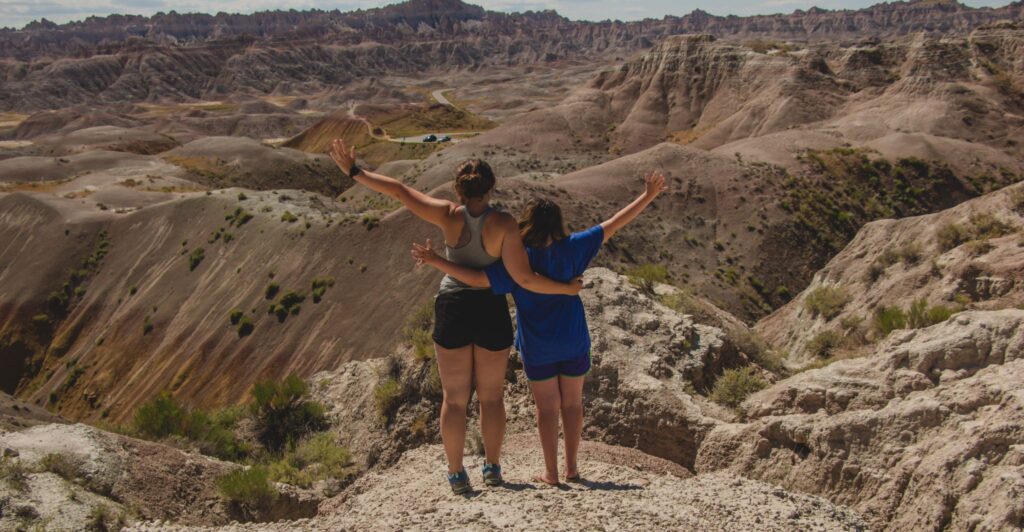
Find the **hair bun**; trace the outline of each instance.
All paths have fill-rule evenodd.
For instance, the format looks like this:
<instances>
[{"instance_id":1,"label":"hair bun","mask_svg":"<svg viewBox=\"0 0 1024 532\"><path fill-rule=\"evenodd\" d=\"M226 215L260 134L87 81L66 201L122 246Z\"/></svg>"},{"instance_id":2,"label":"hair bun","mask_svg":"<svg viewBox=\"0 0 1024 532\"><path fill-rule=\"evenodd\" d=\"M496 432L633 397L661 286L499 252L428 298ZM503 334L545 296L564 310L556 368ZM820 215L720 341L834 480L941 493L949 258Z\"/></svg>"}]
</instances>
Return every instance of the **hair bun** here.
<instances>
[{"instance_id":1,"label":"hair bun","mask_svg":"<svg viewBox=\"0 0 1024 532\"><path fill-rule=\"evenodd\" d=\"M454 185L456 193L462 201L482 197L493 189L496 181L490 166L485 162L479 159L471 159L460 164L456 171L456 176Z\"/></svg>"}]
</instances>

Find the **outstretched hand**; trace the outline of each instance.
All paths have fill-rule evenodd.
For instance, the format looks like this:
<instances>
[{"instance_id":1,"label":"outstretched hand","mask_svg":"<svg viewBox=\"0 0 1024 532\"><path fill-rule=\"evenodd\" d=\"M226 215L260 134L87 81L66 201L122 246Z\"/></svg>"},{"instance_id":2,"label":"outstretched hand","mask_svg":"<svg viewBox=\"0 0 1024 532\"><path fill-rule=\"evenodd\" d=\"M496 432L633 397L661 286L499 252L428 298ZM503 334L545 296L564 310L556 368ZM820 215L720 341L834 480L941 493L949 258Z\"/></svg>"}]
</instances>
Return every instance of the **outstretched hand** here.
<instances>
[{"instance_id":1,"label":"outstretched hand","mask_svg":"<svg viewBox=\"0 0 1024 532\"><path fill-rule=\"evenodd\" d=\"M438 254L433 249L431 240L428 238L424 244L414 243L411 252L412 257L418 266L426 264L428 265L434 262L440 258Z\"/></svg>"},{"instance_id":2,"label":"outstretched hand","mask_svg":"<svg viewBox=\"0 0 1024 532\"><path fill-rule=\"evenodd\" d=\"M655 170L650 172L649 172L644 176L645 194L652 199L662 192L667 190L666 178L660 170Z\"/></svg>"},{"instance_id":3,"label":"outstretched hand","mask_svg":"<svg viewBox=\"0 0 1024 532\"><path fill-rule=\"evenodd\" d=\"M349 175L350 170L356 161L355 148L348 146L344 140L339 138L332 141L332 147L330 153L331 157L345 175Z\"/></svg>"}]
</instances>

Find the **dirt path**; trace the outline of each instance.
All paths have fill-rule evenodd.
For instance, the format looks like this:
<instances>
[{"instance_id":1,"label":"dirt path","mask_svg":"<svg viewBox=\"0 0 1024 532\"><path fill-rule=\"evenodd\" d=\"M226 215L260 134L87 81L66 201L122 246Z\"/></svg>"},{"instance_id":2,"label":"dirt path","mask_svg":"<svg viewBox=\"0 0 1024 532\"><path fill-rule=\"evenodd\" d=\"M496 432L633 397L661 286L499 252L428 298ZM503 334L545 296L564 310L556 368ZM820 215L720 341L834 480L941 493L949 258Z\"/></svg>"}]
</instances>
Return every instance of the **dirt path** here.
<instances>
[{"instance_id":1,"label":"dirt path","mask_svg":"<svg viewBox=\"0 0 1024 532\"><path fill-rule=\"evenodd\" d=\"M630 449L586 441L581 451L582 482L552 488L529 479L543 467L534 433L508 437L504 459L506 485L498 488L485 488L480 480L481 457L468 455L465 464L476 489L470 496L452 496L444 480L444 454L440 445L425 446L407 453L395 467L367 474L341 494L321 505L318 517L298 521L228 526L220 530L404 530L703 530L708 531L863 530L865 525L858 516L819 497L788 493L777 487L725 473L692 477L680 466ZM143 525L138 530L157 530Z\"/></svg>"}]
</instances>

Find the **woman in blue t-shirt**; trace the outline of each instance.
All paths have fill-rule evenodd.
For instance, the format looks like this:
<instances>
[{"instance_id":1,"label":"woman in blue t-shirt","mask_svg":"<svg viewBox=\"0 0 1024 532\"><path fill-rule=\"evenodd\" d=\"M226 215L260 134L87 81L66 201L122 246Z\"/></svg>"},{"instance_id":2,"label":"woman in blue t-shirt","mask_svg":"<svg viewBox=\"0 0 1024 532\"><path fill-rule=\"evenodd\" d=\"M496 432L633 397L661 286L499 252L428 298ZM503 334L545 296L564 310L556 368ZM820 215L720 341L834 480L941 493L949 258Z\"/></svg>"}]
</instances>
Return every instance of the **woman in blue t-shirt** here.
<instances>
[{"instance_id":1,"label":"woman in blue t-shirt","mask_svg":"<svg viewBox=\"0 0 1024 532\"><path fill-rule=\"evenodd\" d=\"M473 287L490 287L495 294L512 293L517 309L517 329L515 345L519 353L537 405L537 422L547 470L534 479L552 485L559 484L557 449L560 415L565 433L565 476L568 481L578 479L577 456L583 425L582 392L584 378L591 366L590 355L591 343L582 302L579 296L537 294L524 289L516 284L500 262L479 270L457 265L437 255L428 240L426 245L414 244L413 256L419 264L427 264ZM634 219L666 188L664 176L658 171L644 176L645 190L639 197L606 221L585 231L566 235L559 205L547 199L533 200L520 219L519 227L533 271L556 281L567 282L582 275L603 244L619 230Z\"/></svg>"}]
</instances>

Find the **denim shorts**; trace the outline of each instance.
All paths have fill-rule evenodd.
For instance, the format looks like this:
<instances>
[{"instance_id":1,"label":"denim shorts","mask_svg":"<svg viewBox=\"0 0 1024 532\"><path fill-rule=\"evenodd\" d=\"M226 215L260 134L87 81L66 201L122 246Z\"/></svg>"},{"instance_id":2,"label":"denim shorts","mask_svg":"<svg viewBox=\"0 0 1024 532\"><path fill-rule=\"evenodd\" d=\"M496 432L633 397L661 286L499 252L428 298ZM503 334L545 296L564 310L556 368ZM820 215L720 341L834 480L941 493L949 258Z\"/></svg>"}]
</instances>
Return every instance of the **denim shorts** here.
<instances>
[{"instance_id":1,"label":"denim shorts","mask_svg":"<svg viewBox=\"0 0 1024 532\"><path fill-rule=\"evenodd\" d=\"M559 376L566 377L581 377L587 374L591 367L591 359L589 352L581 356L548 364L531 365L524 363L523 367L529 381L542 381L551 379Z\"/></svg>"}]
</instances>

